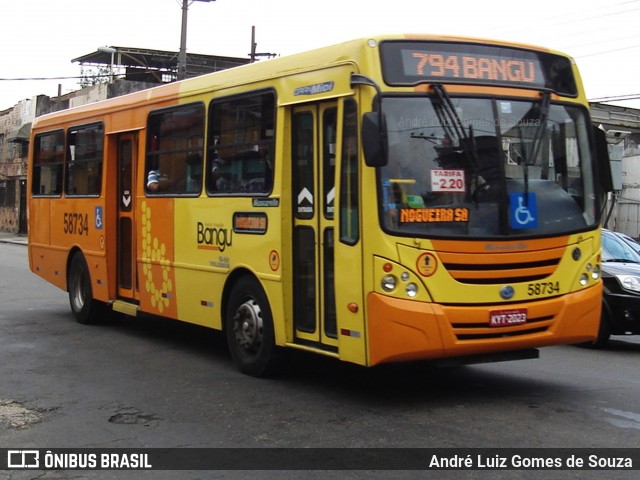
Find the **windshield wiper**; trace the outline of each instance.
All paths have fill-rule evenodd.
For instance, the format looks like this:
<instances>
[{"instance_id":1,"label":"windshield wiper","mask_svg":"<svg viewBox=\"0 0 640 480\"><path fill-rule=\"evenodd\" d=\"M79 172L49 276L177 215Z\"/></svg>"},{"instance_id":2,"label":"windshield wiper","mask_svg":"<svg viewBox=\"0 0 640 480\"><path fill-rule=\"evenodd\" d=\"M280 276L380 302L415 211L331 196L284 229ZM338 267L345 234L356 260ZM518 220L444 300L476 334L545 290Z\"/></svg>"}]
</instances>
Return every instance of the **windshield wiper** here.
<instances>
[{"instance_id":1,"label":"windshield wiper","mask_svg":"<svg viewBox=\"0 0 640 480\"><path fill-rule=\"evenodd\" d=\"M548 90L543 91L539 113L539 122L533 140L533 145L534 149L533 154L533 162L537 158L543 138L544 134L546 130L548 117L550 109L550 104L551 92Z\"/></svg>"},{"instance_id":2,"label":"windshield wiper","mask_svg":"<svg viewBox=\"0 0 640 480\"><path fill-rule=\"evenodd\" d=\"M546 129L550 106L551 92L545 89L542 93L541 103L536 116L526 120L538 122L536 130L532 139L532 154L529 155L525 146L521 127L518 128L519 137L521 146L521 153L523 170L524 190L524 197L525 205L528 206L528 167L534 164L540 151Z\"/></svg>"},{"instance_id":3,"label":"windshield wiper","mask_svg":"<svg viewBox=\"0 0 640 480\"><path fill-rule=\"evenodd\" d=\"M460 139L466 138L466 134L461 120L458 115L452 102L446 91L445 87L442 84L434 83L429 86L434 92L438 101L436 105L434 105L442 126L446 133L448 135L453 138L454 136Z\"/></svg>"},{"instance_id":4,"label":"windshield wiper","mask_svg":"<svg viewBox=\"0 0 640 480\"><path fill-rule=\"evenodd\" d=\"M457 137L462 151L466 157L472 171L474 188L477 192L478 184L478 180L479 164L477 154L477 150L472 126L469 124L469 133L466 132L463 123L458 114L444 86L438 83L433 83L429 85L435 94L437 101L433 103L435 111L439 119L445 134L451 138Z\"/></svg>"}]
</instances>

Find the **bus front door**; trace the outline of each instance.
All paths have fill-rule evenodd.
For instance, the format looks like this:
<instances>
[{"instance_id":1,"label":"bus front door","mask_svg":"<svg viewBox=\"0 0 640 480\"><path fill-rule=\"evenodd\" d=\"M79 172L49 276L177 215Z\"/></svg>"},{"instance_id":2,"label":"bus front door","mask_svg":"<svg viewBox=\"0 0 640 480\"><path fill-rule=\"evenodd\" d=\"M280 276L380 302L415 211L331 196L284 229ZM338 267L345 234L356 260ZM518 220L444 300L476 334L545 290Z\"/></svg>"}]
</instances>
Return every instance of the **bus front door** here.
<instances>
[{"instance_id":1,"label":"bus front door","mask_svg":"<svg viewBox=\"0 0 640 480\"><path fill-rule=\"evenodd\" d=\"M122 299L134 299L137 290L135 268L135 230L134 226L135 198L133 186L134 182L136 156L137 134L126 133L118 136L118 222L117 245L117 255L118 297Z\"/></svg>"},{"instance_id":2,"label":"bus front door","mask_svg":"<svg viewBox=\"0 0 640 480\"><path fill-rule=\"evenodd\" d=\"M334 205L338 106L335 101L294 108L292 121L293 238L293 292L294 342L334 352L338 350L335 291L334 272Z\"/></svg>"}]
</instances>

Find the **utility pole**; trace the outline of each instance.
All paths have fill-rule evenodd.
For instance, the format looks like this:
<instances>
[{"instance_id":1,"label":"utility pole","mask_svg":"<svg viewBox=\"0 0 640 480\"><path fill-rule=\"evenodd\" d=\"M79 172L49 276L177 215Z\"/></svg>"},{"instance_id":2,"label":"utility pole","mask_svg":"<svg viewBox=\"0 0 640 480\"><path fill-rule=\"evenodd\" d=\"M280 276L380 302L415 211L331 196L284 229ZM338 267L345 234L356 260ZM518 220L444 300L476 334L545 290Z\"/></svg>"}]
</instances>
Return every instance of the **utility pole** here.
<instances>
[{"instance_id":1,"label":"utility pole","mask_svg":"<svg viewBox=\"0 0 640 480\"><path fill-rule=\"evenodd\" d=\"M257 57L265 57L272 58L278 55L275 53L256 53L257 47L255 27L256 26L252 26L251 35L251 44L249 56L250 58L250 62L253 63L257 60Z\"/></svg>"},{"instance_id":2,"label":"utility pole","mask_svg":"<svg viewBox=\"0 0 640 480\"><path fill-rule=\"evenodd\" d=\"M214 0L182 0L182 20L181 29L180 48L177 61L177 79L180 80L187 78L187 56L186 52L187 30L188 9L190 4L195 1L206 2L216 1Z\"/></svg>"},{"instance_id":3,"label":"utility pole","mask_svg":"<svg viewBox=\"0 0 640 480\"><path fill-rule=\"evenodd\" d=\"M255 40L255 26L252 26L251 35L251 45L250 58L250 62L253 63L256 61L256 54L257 44Z\"/></svg>"}]
</instances>

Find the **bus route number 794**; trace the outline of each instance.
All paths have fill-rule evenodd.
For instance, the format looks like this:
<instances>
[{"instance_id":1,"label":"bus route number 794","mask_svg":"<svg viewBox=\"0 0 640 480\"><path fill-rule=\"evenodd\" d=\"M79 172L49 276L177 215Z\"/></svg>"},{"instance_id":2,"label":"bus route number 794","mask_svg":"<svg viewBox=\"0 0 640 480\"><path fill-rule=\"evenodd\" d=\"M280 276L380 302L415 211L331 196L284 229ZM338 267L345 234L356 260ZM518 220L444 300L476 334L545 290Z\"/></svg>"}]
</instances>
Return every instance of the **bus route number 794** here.
<instances>
[{"instance_id":1,"label":"bus route number 794","mask_svg":"<svg viewBox=\"0 0 640 480\"><path fill-rule=\"evenodd\" d=\"M63 230L65 234L88 235L89 227L88 214L76 213L64 213L64 222Z\"/></svg>"}]
</instances>

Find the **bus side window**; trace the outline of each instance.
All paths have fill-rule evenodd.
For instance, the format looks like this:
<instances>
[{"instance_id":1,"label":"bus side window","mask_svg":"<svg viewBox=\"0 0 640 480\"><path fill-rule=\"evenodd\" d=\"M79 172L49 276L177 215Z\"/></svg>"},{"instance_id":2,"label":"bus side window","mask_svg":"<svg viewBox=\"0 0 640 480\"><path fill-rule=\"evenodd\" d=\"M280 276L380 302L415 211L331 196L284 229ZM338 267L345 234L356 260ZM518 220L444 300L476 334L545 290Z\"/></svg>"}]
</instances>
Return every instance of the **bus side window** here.
<instances>
[{"instance_id":1,"label":"bus side window","mask_svg":"<svg viewBox=\"0 0 640 480\"><path fill-rule=\"evenodd\" d=\"M252 95L214 100L209 107L209 122L206 176L206 185L208 194L233 194L248 195L269 193L273 185L273 160L275 125L275 95L271 92L262 92Z\"/></svg>"},{"instance_id":2,"label":"bus side window","mask_svg":"<svg viewBox=\"0 0 640 480\"><path fill-rule=\"evenodd\" d=\"M66 180L65 195L99 195L100 191L103 159L103 151L104 129L102 124L94 124L70 129L67 134L67 148L65 165L66 171Z\"/></svg>"},{"instance_id":3,"label":"bus side window","mask_svg":"<svg viewBox=\"0 0 640 480\"><path fill-rule=\"evenodd\" d=\"M198 102L181 106L155 111L149 115L145 170L145 190L148 195L170 195L175 196L186 195L193 196L200 193L201 187L203 156L204 122L204 106Z\"/></svg>"},{"instance_id":4,"label":"bus side window","mask_svg":"<svg viewBox=\"0 0 640 480\"><path fill-rule=\"evenodd\" d=\"M64 131L60 130L58 131L45 133L36 136L33 156L32 189L32 195L39 196L62 195L63 164L65 147L65 142Z\"/></svg>"},{"instance_id":5,"label":"bus side window","mask_svg":"<svg viewBox=\"0 0 640 480\"><path fill-rule=\"evenodd\" d=\"M342 154L340 180L340 241L349 245L355 245L359 240L359 225L360 221L359 214L359 185L357 111L357 105L355 101L349 99L345 101L342 140Z\"/></svg>"},{"instance_id":6,"label":"bus side window","mask_svg":"<svg viewBox=\"0 0 640 480\"><path fill-rule=\"evenodd\" d=\"M198 151L192 152L187 156L186 163L186 172L185 176L186 180L185 185L185 193L200 193L202 186L202 177L203 159L202 154ZM198 139L192 139L193 142L199 143L201 148L202 137Z\"/></svg>"}]
</instances>

